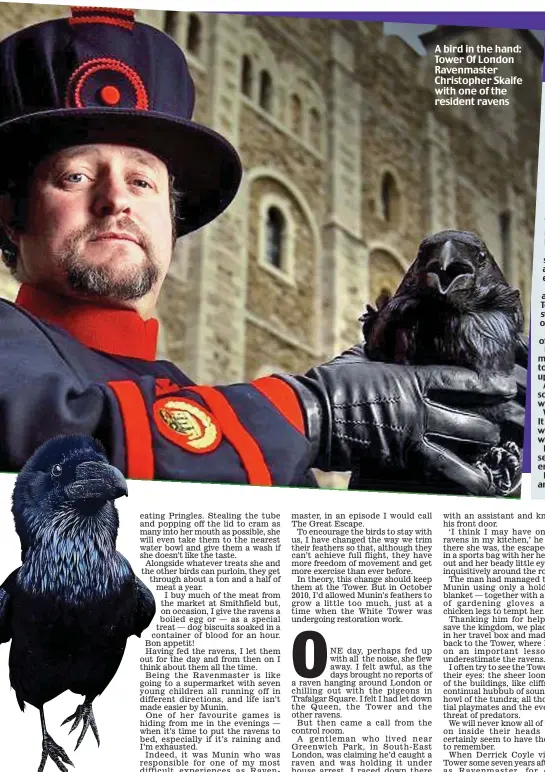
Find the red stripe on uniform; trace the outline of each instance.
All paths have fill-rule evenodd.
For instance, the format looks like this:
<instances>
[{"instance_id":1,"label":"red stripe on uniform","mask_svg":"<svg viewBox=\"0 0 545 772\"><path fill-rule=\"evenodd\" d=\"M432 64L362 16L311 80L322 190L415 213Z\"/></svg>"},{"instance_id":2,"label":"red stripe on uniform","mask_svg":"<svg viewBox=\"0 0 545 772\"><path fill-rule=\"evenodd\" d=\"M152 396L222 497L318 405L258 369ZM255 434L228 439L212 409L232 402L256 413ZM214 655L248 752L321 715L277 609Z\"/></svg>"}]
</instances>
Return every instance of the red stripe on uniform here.
<instances>
[{"instance_id":1,"label":"red stripe on uniform","mask_svg":"<svg viewBox=\"0 0 545 772\"><path fill-rule=\"evenodd\" d=\"M129 381L112 381L107 384L115 394L119 404L124 429L125 441L127 474L128 478L149 480L154 478L154 459L151 430L145 402L142 394L136 383Z\"/></svg>"},{"instance_id":2,"label":"red stripe on uniform","mask_svg":"<svg viewBox=\"0 0 545 772\"><path fill-rule=\"evenodd\" d=\"M185 388L184 391L191 391L202 397L218 421L225 437L236 451L246 472L248 481L250 485L272 486L272 480L270 472L258 443L254 438L244 427L239 420L234 410L225 397L212 387L205 386Z\"/></svg>"},{"instance_id":3,"label":"red stripe on uniform","mask_svg":"<svg viewBox=\"0 0 545 772\"><path fill-rule=\"evenodd\" d=\"M250 383L272 403L288 422L301 433L305 435L305 426L303 416L299 402L294 392L287 383L278 378L272 377L264 377L253 381Z\"/></svg>"}]
</instances>

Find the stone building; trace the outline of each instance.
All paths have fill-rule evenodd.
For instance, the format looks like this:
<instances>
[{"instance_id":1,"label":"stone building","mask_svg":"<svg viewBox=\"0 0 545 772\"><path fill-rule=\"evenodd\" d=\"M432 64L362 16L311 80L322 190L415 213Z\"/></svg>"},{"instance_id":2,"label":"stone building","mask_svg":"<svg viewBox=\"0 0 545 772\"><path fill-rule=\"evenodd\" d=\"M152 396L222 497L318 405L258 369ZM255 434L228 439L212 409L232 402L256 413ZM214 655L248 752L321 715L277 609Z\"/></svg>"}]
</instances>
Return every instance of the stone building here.
<instances>
[{"instance_id":1,"label":"stone building","mask_svg":"<svg viewBox=\"0 0 545 772\"><path fill-rule=\"evenodd\" d=\"M384 36L382 23L240 15L139 11L138 18L166 30L185 50L197 88L196 119L223 133L239 150L245 170L241 190L231 207L215 223L179 241L158 310L162 322L161 355L174 361L200 383L245 380L273 371L301 371L360 339L358 318L366 302L373 302L382 291L395 289L425 235L447 227L476 231L485 239L510 281L521 290L527 312L529 303L543 48L525 31L440 27L421 37L428 53L423 57L397 36ZM521 75L524 83L512 91L509 108L434 107L434 49L438 43L522 45L522 53L501 74ZM29 23L67 14L67 7L1 3L0 33L2 37ZM12 298L17 288L6 270L0 274L0 294Z\"/></svg>"}]
</instances>

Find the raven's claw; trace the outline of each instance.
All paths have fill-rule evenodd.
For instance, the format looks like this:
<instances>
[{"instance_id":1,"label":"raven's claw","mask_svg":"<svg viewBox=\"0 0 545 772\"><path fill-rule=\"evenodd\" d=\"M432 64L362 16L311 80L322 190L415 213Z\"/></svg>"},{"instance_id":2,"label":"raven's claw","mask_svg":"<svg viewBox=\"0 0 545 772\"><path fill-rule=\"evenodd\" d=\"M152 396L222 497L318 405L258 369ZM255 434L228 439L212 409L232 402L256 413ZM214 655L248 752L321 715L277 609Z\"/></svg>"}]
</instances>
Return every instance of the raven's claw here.
<instances>
[{"instance_id":1,"label":"raven's claw","mask_svg":"<svg viewBox=\"0 0 545 772\"><path fill-rule=\"evenodd\" d=\"M100 745L100 741L97 726L94 717L92 707L92 702L85 700L83 704L79 705L74 713L65 719L62 723L63 725L73 720L73 724L70 730L70 733L76 729L83 719L83 727L75 748L77 750L85 735L89 726L90 726L95 737L98 745Z\"/></svg>"},{"instance_id":2,"label":"raven's claw","mask_svg":"<svg viewBox=\"0 0 545 772\"><path fill-rule=\"evenodd\" d=\"M48 733L45 733L43 737L42 748L42 757L38 772L43 772L48 756L62 772L68 772L66 765L74 766L67 755L63 748L56 744Z\"/></svg>"}]
</instances>

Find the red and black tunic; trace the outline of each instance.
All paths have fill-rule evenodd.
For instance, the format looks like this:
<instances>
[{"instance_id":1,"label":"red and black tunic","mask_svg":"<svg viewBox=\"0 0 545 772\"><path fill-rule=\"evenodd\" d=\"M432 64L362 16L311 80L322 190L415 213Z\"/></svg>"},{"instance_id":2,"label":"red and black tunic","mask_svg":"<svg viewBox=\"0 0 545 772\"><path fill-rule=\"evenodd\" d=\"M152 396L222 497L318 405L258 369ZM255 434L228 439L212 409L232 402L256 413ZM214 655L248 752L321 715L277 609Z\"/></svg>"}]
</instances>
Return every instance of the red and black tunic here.
<instances>
[{"instance_id":1,"label":"red and black tunic","mask_svg":"<svg viewBox=\"0 0 545 772\"><path fill-rule=\"evenodd\" d=\"M157 331L156 320L144 322L135 311L111 309L54 297L23 284L15 304L0 300L0 412L3 431L0 440L0 470L18 471L33 451L48 438L61 434L85 433L103 441L112 462L130 478L242 483L262 485L309 485L314 479L309 471L310 451L298 398L287 384L277 378L262 378L251 383L214 387L195 386L173 363L154 360Z\"/></svg>"}]
</instances>

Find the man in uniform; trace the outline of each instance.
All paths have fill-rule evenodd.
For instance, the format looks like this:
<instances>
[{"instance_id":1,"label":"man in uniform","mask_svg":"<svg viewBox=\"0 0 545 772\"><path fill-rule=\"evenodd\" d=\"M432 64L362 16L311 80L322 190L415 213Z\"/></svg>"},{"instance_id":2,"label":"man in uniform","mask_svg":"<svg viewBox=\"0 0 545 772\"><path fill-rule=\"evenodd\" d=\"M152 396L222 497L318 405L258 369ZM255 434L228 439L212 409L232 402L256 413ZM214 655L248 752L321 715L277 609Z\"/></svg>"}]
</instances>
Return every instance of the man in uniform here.
<instances>
[{"instance_id":1,"label":"man in uniform","mask_svg":"<svg viewBox=\"0 0 545 772\"><path fill-rule=\"evenodd\" d=\"M288 485L306 484L311 467L346 471L372 457L403 468L409 459L466 493L491 493L486 475L461 459L460 447L477 452L498 442L499 426L472 412L469 406L492 402L504 404L504 420L521 424L521 411L514 401L515 382L505 378L483 380L467 369L444 367L408 367L370 362L356 349L301 376L264 378L251 383L218 387L196 386L171 363L155 361L157 322L151 317L170 262L174 240L210 222L226 208L235 195L242 173L237 153L223 137L191 120L195 92L183 53L167 35L136 21L130 10L74 8L70 18L43 23L22 30L0 43L0 78L1 218L4 225L4 258L22 284L16 303L0 302L0 408L1 414L0 469L17 471L40 443L57 434L86 433L102 439L112 462L130 477Z\"/></svg>"}]
</instances>

